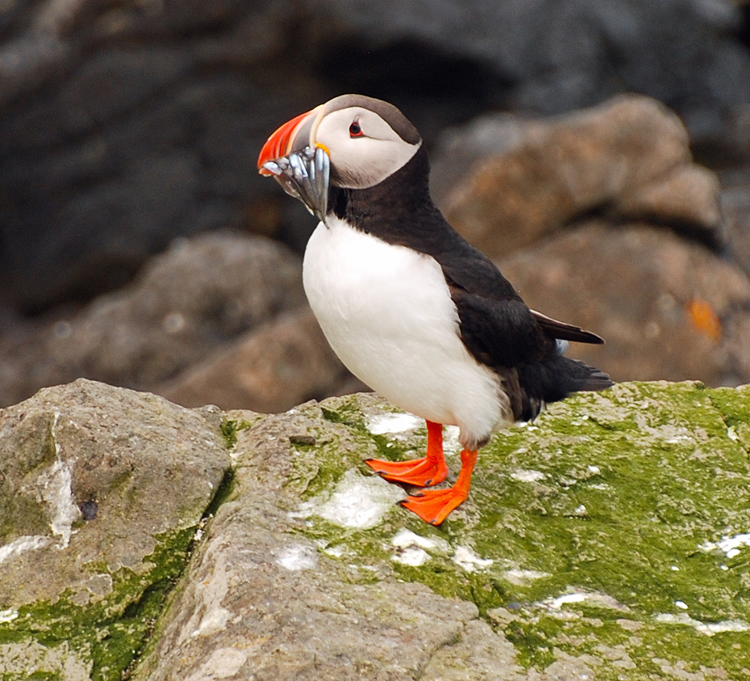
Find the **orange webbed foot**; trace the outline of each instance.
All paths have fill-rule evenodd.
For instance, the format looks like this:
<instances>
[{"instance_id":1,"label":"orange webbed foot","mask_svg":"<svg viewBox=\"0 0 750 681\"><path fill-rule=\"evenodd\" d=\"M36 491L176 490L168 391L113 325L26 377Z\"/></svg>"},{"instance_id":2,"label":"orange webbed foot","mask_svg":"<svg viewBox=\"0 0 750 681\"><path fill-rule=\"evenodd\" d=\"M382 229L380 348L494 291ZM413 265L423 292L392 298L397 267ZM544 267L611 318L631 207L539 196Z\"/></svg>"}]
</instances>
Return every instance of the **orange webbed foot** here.
<instances>
[{"instance_id":1,"label":"orange webbed foot","mask_svg":"<svg viewBox=\"0 0 750 681\"><path fill-rule=\"evenodd\" d=\"M438 484L446 479L448 472L448 468L444 461L435 461L426 456L412 461L393 462L371 459L365 460L366 464L387 481L424 487Z\"/></svg>"},{"instance_id":2,"label":"orange webbed foot","mask_svg":"<svg viewBox=\"0 0 750 681\"><path fill-rule=\"evenodd\" d=\"M454 510L468 498L468 493L458 492L452 488L442 490L430 490L410 496L399 502L401 506L413 512L426 522L435 525L440 525L448 516Z\"/></svg>"},{"instance_id":3,"label":"orange webbed foot","mask_svg":"<svg viewBox=\"0 0 750 681\"><path fill-rule=\"evenodd\" d=\"M416 493L399 502L401 506L411 511L427 522L433 525L440 525L448 516L454 510L468 498L472 473L477 457L477 451L465 450L461 452L462 468L457 481L453 487L442 490L428 490Z\"/></svg>"},{"instance_id":4,"label":"orange webbed foot","mask_svg":"<svg viewBox=\"0 0 750 681\"><path fill-rule=\"evenodd\" d=\"M400 483L424 487L438 484L446 479L448 472L448 468L443 455L442 425L427 420L428 439L426 456L412 461L394 462L371 459L364 461L367 465L389 482Z\"/></svg>"}]
</instances>

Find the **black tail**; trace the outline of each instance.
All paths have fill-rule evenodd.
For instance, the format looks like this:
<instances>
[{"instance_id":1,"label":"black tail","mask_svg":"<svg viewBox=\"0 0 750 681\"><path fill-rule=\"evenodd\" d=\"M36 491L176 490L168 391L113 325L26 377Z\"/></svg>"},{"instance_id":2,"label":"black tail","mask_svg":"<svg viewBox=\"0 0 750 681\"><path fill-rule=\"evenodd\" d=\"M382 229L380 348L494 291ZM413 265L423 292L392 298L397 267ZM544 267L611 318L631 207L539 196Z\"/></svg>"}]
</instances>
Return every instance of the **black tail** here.
<instances>
[{"instance_id":1,"label":"black tail","mask_svg":"<svg viewBox=\"0 0 750 681\"><path fill-rule=\"evenodd\" d=\"M555 355L537 363L518 367L519 383L523 393L523 405L522 420L531 420L540 412L544 404L561 400L572 393L580 391L599 391L613 385L613 381L603 372L582 362L559 355Z\"/></svg>"}]
</instances>

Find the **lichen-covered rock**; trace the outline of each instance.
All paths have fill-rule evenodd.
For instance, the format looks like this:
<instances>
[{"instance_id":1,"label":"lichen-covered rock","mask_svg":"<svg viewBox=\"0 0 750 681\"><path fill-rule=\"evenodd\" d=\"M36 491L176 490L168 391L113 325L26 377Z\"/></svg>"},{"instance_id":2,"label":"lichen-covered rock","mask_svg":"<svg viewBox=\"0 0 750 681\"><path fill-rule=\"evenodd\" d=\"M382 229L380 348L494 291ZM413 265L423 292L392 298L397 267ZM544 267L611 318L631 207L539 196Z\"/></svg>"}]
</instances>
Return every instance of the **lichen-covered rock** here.
<instances>
[{"instance_id":1,"label":"lichen-covered rock","mask_svg":"<svg viewBox=\"0 0 750 681\"><path fill-rule=\"evenodd\" d=\"M177 594L155 630L159 633L133 677L142 681L231 678L332 680L337 679L482 679L526 681L573 679L741 679L750 675L750 590L745 569L750 551L750 389L708 389L698 383L620 384L603 393L583 394L553 406L535 421L499 433L481 453L471 496L439 529L429 526L393 503L405 492L371 474L362 461L369 456L414 457L424 448L425 434L420 420L394 410L375 396L359 395L306 404L286 414L262 417L244 412L229 414L236 437L234 487L214 518ZM447 431L446 446L454 474L458 466L456 433Z\"/></svg>"},{"instance_id":2,"label":"lichen-covered rock","mask_svg":"<svg viewBox=\"0 0 750 681\"><path fill-rule=\"evenodd\" d=\"M188 548L205 510L217 494L229 464L229 455L220 429L221 416L218 410L189 411L158 397L80 379L70 385L44 389L31 399L0 412L0 679L118 680L146 639L170 589L184 567Z\"/></svg>"}]
</instances>

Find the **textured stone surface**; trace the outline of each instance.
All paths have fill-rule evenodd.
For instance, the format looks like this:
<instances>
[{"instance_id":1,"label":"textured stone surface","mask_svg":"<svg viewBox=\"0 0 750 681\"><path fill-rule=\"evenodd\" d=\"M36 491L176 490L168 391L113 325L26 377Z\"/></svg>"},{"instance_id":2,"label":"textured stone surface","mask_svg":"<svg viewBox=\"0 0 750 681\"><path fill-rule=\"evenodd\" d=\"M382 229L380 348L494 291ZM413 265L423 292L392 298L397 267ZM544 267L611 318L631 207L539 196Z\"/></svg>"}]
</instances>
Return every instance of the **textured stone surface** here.
<instances>
[{"instance_id":1,"label":"textured stone surface","mask_svg":"<svg viewBox=\"0 0 750 681\"><path fill-rule=\"evenodd\" d=\"M723 179L725 187L721 195L721 206L726 222L727 239L731 255L750 277L750 171L735 173L725 173Z\"/></svg>"},{"instance_id":2,"label":"textured stone surface","mask_svg":"<svg viewBox=\"0 0 750 681\"><path fill-rule=\"evenodd\" d=\"M499 434L481 454L470 499L440 529L431 527L392 503L405 493L370 474L362 462L367 456L414 457L425 445L421 421L392 411L375 396L352 396L303 405L287 414L260 418L240 411L227 415L238 424L234 485L194 556L183 585L158 627L160 636L135 672L135 679L214 679L223 675L261 679L491 679L529 681L593 678L641 679L700 678L742 678L749 667L750 614L743 571L747 547L750 432L746 419L750 397L747 388L709 390L698 384L622 384L604 393L583 395L552 407L534 423ZM455 432L446 437L451 469L458 468Z\"/></svg>"},{"instance_id":3,"label":"textured stone surface","mask_svg":"<svg viewBox=\"0 0 750 681\"><path fill-rule=\"evenodd\" d=\"M617 380L698 379L712 385L734 385L750 382L750 365L746 348L750 347L750 280L740 268L712 253L709 249L682 239L670 232L634 222L614 227L596 221L566 230L533 248L521 251L499 262L500 268L530 306L556 318L574 322L603 336L607 342L604 346L576 345L572 352L611 374Z\"/></svg>"},{"instance_id":4,"label":"textured stone surface","mask_svg":"<svg viewBox=\"0 0 750 681\"><path fill-rule=\"evenodd\" d=\"M183 373L170 383L156 388L157 393L176 403L189 407L195 407L210 403L225 409L248 409L264 413L285 411L304 401L322 398L336 392L340 385L349 387L350 375L330 348L311 310L306 306L285 314L260 328L247 334ZM366 389L360 382L359 389Z\"/></svg>"},{"instance_id":5,"label":"textured stone surface","mask_svg":"<svg viewBox=\"0 0 750 681\"><path fill-rule=\"evenodd\" d=\"M264 323L280 312L304 304L300 259L280 244L258 237L253 238L227 233L217 233L176 242L172 249L153 261L131 285L117 292L99 298L70 319L60 319L40 329L33 326L0 347L3 358L0 370L1 403L11 404L27 397L42 386L68 381L80 376L138 389L153 389L212 353L225 343Z\"/></svg>"},{"instance_id":6,"label":"textured stone surface","mask_svg":"<svg viewBox=\"0 0 750 681\"><path fill-rule=\"evenodd\" d=\"M677 117L653 99L625 95L593 108L548 121L531 120L526 123L503 116L474 123L445 142L436 164L435 189L448 219L457 231L490 257L502 257L530 245L582 216L597 212L616 222L625 219L648 219L651 223L684 228L710 242L720 242L719 182L713 173L692 163L687 132Z\"/></svg>"},{"instance_id":7,"label":"textured stone surface","mask_svg":"<svg viewBox=\"0 0 750 681\"><path fill-rule=\"evenodd\" d=\"M231 460L220 432L221 416L218 410L201 412L182 409L158 397L83 380L68 385L46 389L27 401L0 411L0 606L0 679L42 678L77 679L118 679L148 636L166 596L184 565L189 544L204 512L216 494Z\"/></svg>"},{"instance_id":8,"label":"textured stone surface","mask_svg":"<svg viewBox=\"0 0 750 681\"><path fill-rule=\"evenodd\" d=\"M750 543L750 462L750 389L707 389L697 383L620 384L602 393L580 395L551 407L534 422L499 433L481 453L470 499L439 528L429 526L393 503L405 492L373 475L362 461L370 455L395 459L416 457L426 444L423 421L397 411L371 394L308 403L280 415L182 409L156 397L80 380L72 385L46 390L28 402L0 412L3 506L11 509L0 528L0 679L53 678L63 681L120 680L214 681L221 678L416 681L551 681L591 679L740 679L750 674L750 616L745 569ZM446 452L454 476L459 464L455 429L447 429ZM231 455L233 482L218 486Z\"/></svg>"}]
</instances>

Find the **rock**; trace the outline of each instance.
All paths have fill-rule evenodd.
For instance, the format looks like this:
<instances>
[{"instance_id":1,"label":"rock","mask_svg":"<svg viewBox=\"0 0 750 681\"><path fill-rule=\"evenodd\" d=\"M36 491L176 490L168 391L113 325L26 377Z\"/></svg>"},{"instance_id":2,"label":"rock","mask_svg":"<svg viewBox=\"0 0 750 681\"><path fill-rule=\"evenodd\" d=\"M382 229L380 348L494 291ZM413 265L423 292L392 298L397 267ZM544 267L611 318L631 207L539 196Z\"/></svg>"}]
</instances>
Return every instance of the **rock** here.
<instances>
[{"instance_id":1,"label":"rock","mask_svg":"<svg viewBox=\"0 0 750 681\"><path fill-rule=\"evenodd\" d=\"M335 392L349 374L330 348L313 314L307 306L294 311L282 314L262 327L248 333L181 374L172 383L156 388L157 393L176 403L189 407L195 407L210 403L225 409L248 409L264 413L285 411L309 399L325 397Z\"/></svg>"},{"instance_id":2,"label":"rock","mask_svg":"<svg viewBox=\"0 0 750 681\"><path fill-rule=\"evenodd\" d=\"M422 422L394 412L374 396L353 396L306 404L287 414L262 417L242 429L245 412L228 414L238 423L235 484L193 556L183 584L158 625L159 638L133 674L136 680L237 678L273 679L483 679L525 681L616 677L628 681L668 668L740 679L750 664L744 641L750 628L750 608L742 596L747 523L750 434L746 418L750 397L748 389L706 389L698 383L621 384L603 393L581 395L553 406L534 423L499 434L480 456L471 498L439 529L430 527L392 503L404 493L369 473L361 460L369 456L412 457L425 446ZM449 432L450 466L458 467L456 434ZM315 444L290 443L290 435L314 435Z\"/></svg>"},{"instance_id":3,"label":"rock","mask_svg":"<svg viewBox=\"0 0 750 681\"><path fill-rule=\"evenodd\" d=\"M41 386L65 382L81 376L127 387L153 389L209 355L223 344L262 324L284 310L292 309L304 303L300 260L284 247L270 240L223 233L215 233L176 243L170 251L155 259L133 284L122 290L99 298L70 319L59 320L44 329L5 346L1 375L3 404L10 404L27 397Z\"/></svg>"},{"instance_id":4,"label":"rock","mask_svg":"<svg viewBox=\"0 0 750 681\"><path fill-rule=\"evenodd\" d=\"M620 90L641 92L669 103L679 103L686 113L708 128L720 118L719 100L726 106L750 101L750 87L744 79L750 59L743 47L731 37L742 25L741 9L731 1L666 0L658 3L636 1L609 3L605 6L593 0L559 5L549 0L532 0L522 3L479 0L425 9L417 3L385 2L375 6L361 0L332 0L323 7L341 29L338 38L360 48L349 51L353 63L339 65L350 78L366 63L382 74L388 68L377 63L401 54L396 48L410 42L431 50L439 63L430 68L417 59L412 72L398 72L398 63L392 65L390 88L397 91L412 84L414 99L434 91L434 97L448 98L441 81L479 99L490 99L498 89L512 108L554 113L590 105ZM447 55L455 58L446 64L456 66L460 56L468 63L465 71L445 69ZM489 74L476 71L476 63L484 65ZM366 72L359 77L372 80L371 73ZM372 51L369 63L362 53ZM375 82L384 90L390 84ZM394 18L384 23L382 16Z\"/></svg>"},{"instance_id":5,"label":"rock","mask_svg":"<svg viewBox=\"0 0 750 681\"><path fill-rule=\"evenodd\" d=\"M723 182L723 190L721 196L721 208L726 220L726 227L728 247L732 256L748 275L750 275L750 172L744 172L724 173L722 178Z\"/></svg>"},{"instance_id":6,"label":"rock","mask_svg":"<svg viewBox=\"0 0 750 681\"><path fill-rule=\"evenodd\" d=\"M34 314L64 300L86 299L125 284L149 256L162 250L176 237L227 227L268 230L298 248L311 230L301 207L285 201L260 220L257 208L282 197L281 189L257 176L254 159L270 131L295 114L345 91L361 91L395 101L415 121L430 145L439 130L497 108L554 114L597 103L620 91L637 91L658 98L677 110L702 139L719 139L732 116L739 119L750 96L750 57L736 36L742 28L742 9L732 0L633 0L604 4L595 0L573 2L472 0L431 6L390 0L374 4L357 0L242 1L229 0L152 3L145 9L142 1L16 0L7 2L0 18L0 213L0 301Z\"/></svg>"},{"instance_id":7,"label":"rock","mask_svg":"<svg viewBox=\"0 0 750 681\"><path fill-rule=\"evenodd\" d=\"M718 231L722 218L718 202L719 184L715 174L692 163L687 132L676 116L654 100L638 96L621 96L597 107L549 121L532 120L525 122L504 117L483 119L470 125L465 132L452 133L445 145L446 151L436 161L435 191L448 220L467 240L492 257L503 257L586 215L599 211L615 222L630 219L647 219L653 223L686 229L712 245L721 241ZM454 165L452 150L461 148L458 163Z\"/></svg>"},{"instance_id":8,"label":"rock","mask_svg":"<svg viewBox=\"0 0 750 681\"><path fill-rule=\"evenodd\" d=\"M220 432L221 414L217 411L188 411L155 396L115 388L81 379L69 385L45 389L29 400L0 412L0 623L0 678L11 678L114 679L127 667L152 631L153 622L185 564L190 543L206 509L217 494L229 464L229 453Z\"/></svg>"},{"instance_id":9,"label":"rock","mask_svg":"<svg viewBox=\"0 0 750 681\"><path fill-rule=\"evenodd\" d=\"M223 70L221 77L201 78L178 74L168 86L162 85L156 94L101 123L102 133L97 128L71 132L57 128L71 116L72 104L64 92L43 98L4 121L0 141L10 158L0 159L0 187L3 193L1 232L4 243L0 297L26 312L36 313L64 300L83 299L116 288L129 281L148 257L165 250L174 238L222 228L249 229L253 224L252 202L276 190L263 185L255 167L258 150L274 125L307 106L298 99L267 98L251 85ZM100 81L87 90L91 92L128 85L100 74ZM146 55L157 63L142 67L146 73L160 68L159 50ZM62 101L60 112L47 100ZM146 59L134 54L131 59L137 64ZM289 213L284 207L279 217L286 219ZM29 241L38 245L28 250Z\"/></svg>"},{"instance_id":10,"label":"rock","mask_svg":"<svg viewBox=\"0 0 750 681\"><path fill-rule=\"evenodd\" d=\"M575 345L569 353L609 372L615 380L700 379L711 385L733 385L750 382L750 365L746 348L750 347L750 281L744 272L702 246L684 240L671 233L641 224L627 224L614 228L595 221L564 231L529 250L521 251L499 262L501 270L531 307L554 317L575 323L602 335L608 343L603 346Z\"/></svg>"},{"instance_id":11,"label":"rock","mask_svg":"<svg viewBox=\"0 0 750 681\"><path fill-rule=\"evenodd\" d=\"M716 246L723 244L723 237L721 230L723 219L719 201L721 187L716 174L708 169L695 165L687 165L673 171L664 178L621 197L615 210L615 219L641 219L657 225L674 226L677 230L708 244Z\"/></svg>"},{"instance_id":12,"label":"rock","mask_svg":"<svg viewBox=\"0 0 750 681\"><path fill-rule=\"evenodd\" d=\"M102 547L118 554L139 535L132 527L164 528L188 478L187 495L207 504L209 485L196 484L196 471L173 466L167 452L190 461L227 459L217 429L232 448L233 483L224 487L185 567L182 547L168 570L158 569L164 555L157 547L133 581L140 584L160 574L165 580L129 609L124 601L97 600L96 584L87 583L88 605L72 603L60 616L54 608L0 609L0 675L47 674L62 679L120 679L123 671L134 680L239 678L330 681L336 679L547 681L601 677L637 681L647 676L693 678L743 678L750 667L750 653L743 643L750 628L745 576L750 464L750 389L708 389L697 382L622 384L602 393L583 394L553 405L532 424L517 425L496 436L481 453L470 499L439 528L432 528L393 503L405 493L369 472L362 460L369 456L413 457L425 447L424 422L396 411L375 395L356 395L305 404L285 414L262 416L249 412L188 411L156 398L82 381L41 393L42 419L32 424L30 402L0 413L0 452L22 441L33 452L45 438L49 470L56 455L49 434L55 432L63 461L94 461L93 474L72 467L107 490L95 519L75 525L68 549L54 551L54 558L77 557L72 547L115 518L116 500L126 500L137 521ZM162 467L177 478L154 471L144 485L103 483L123 480L104 465L126 463L117 453L137 453L159 453ZM22 480L19 490L46 471L17 456L5 458L5 480ZM39 525L54 542L42 481L35 504L44 510ZM445 435L449 466L458 469L457 434L450 428ZM74 393L83 404L69 421L61 404ZM68 447L62 436L83 433L87 447ZM45 548L7 556L3 569ZM13 515L22 528L35 523L30 512ZM177 527L191 530L196 520L181 514ZM91 567L104 574L104 561L94 558ZM125 638L127 654L115 645Z\"/></svg>"}]
</instances>

